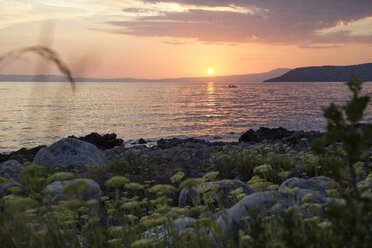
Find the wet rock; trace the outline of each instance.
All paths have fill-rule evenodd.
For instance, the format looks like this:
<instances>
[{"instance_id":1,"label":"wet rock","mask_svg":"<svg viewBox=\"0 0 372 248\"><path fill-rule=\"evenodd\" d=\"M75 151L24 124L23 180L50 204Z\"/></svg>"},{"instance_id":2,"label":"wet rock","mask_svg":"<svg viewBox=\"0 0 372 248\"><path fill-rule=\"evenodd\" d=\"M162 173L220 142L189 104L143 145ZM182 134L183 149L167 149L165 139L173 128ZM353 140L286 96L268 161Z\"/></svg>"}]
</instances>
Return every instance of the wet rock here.
<instances>
[{"instance_id":1,"label":"wet rock","mask_svg":"<svg viewBox=\"0 0 372 248\"><path fill-rule=\"evenodd\" d=\"M248 184L245 183L238 180L223 180L219 181L209 182L203 184L203 188L208 189L214 190L217 192L208 197L213 200L216 204L220 204L229 205L229 196L231 197L230 192L239 188L242 188L243 192L247 195L252 194L254 191L250 188ZM181 209L187 206L193 206L193 199L197 198L197 193L198 189L194 188L190 190L186 189L182 189L179 196L178 205Z\"/></svg>"},{"instance_id":2,"label":"wet rock","mask_svg":"<svg viewBox=\"0 0 372 248\"><path fill-rule=\"evenodd\" d=\"M157 141L157 146L161 149L166 149L186 143L201 143L205 144L208 143L203 140L191 138L183 139L173 138L171 139L161 139Z\"/></svg>"},{"instance_id":3,"label":"wet rock","mask_svg":"<svg viewBox=\"0 0 372 248\"><path fill-rule=\"evenodd\" d=\"M276 140L280 140L286 137L292 136L291 135L295 132L293 131L289 131L286 129L281 127L277 128L272 128L260 127L256 132L252 129L251 129L244 133L242 135L239 139L239 142L251 142L260 143L266 141Z\"/></svg>"},{"instance_id":4,"label":"wet rock","mask_svg":"<svg viewBox=\"0 0 372 248\"><path fill-rule=\"evenodd\" d=\"M41 149L47 146L43 145L42 145L30 149L22 148L21 149L17 151L11 152L8 154L0 154L0 163L9 160L16 160L20 163L28 162L32 162L37 152Z\"/></svg>"},{"instance_id":5,"label":"wet rock","mask_svg":"<svg viewBox=\"0 0 372 248\"><path fill-rule=\"evenodd\" d=\"M74 138L65 138L49 146L41 149L35 156L34 163L42 165L47 168L57 168L55 169L70 168L77 167L87 165L107 165L108 161L105 157L103 153L98 148L91 144Z\"/></svg>"},{"instance_id":6,"label":"wet rock","mask_svg":"<svg viewBox=\"0 0 372 248\"><path fill-rule=\"evenodd\" d=\"M110 149L115 147L118 146L123 146L123 141L122 139L118 139L116 133L101 135L95 132L94 132L90 134L82 137L77 138L78 139L92 144L96 146L98 148L102 150ZM73 136L69 136L69 138L75 138L77 137Z\"/></svg>"},{"instance_id":7,"label":"wet rock","mask_svg":"<svg viewBox=\"0 0 372 248\"><path fill-rule=\"evenodd\" d=\"M142 138L140 138L138 142L138 144L146 144L147 142Z\"/></svg>"},{"instance_id":8,"label":"wet rock","mask_svg":"<svg viewBox=\"0 0 372 248\"><path fill-rule=\"evenodd\" d=\"M311 131L307 132L303 131L296 131L291 135L282 139L281 138L281 142L289 145L293 147L298 146L305 146L314 139L319 137L322 136L322 133L318 131Z\"/></svg>"},{"instance_id":9,"label":"wet rock","mask_svg":"<svg viewBox=\"0 0 372 248\"><path fill-rule=\"evenodd\" d=\"M0 174L1 176L6 178L16 180L14 181L19 181L19 176L21 172L23 169L23 167L18 161L14 160L10 160L0 164Z\"/></svg>"},{"instance_id":10,"label":"wet rock","mask_svg":"<svg viewBox=\"0 0 372 248\"><path fill-rule=\"evenodd\" d=\"M279 142L287 144L293 147L303 148L312 140L322 135L322 133L317 131L312 131L308 132L302 131L289 131L283 127L275 128L271 128L261 127L256 131L251 129L242 134L240 138L239 137L239 142L268 143L277 143Z\"/></svg>"}]
</instances>

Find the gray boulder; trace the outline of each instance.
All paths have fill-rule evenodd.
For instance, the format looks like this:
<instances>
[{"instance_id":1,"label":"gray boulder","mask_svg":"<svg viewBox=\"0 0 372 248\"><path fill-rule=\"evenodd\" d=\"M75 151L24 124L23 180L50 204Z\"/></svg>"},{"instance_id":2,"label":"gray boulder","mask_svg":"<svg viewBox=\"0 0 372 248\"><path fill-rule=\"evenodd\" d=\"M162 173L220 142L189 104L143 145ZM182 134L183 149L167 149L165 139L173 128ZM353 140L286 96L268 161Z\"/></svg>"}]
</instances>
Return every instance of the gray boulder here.
<instances>
[{"instance_id":1,"label":"gray boulder","mask_svg":"<svg viewBox=\"0 0 372 248\"><path fill-rule=\"evenodd\" d=\"M9 189L12 187L18 187L19 191L16 193L17 195L21 194L21 195L25 193L25 191L24 186L20 183L12 179L9 179L8 181L2 184L0 184L0 194L3 193L7 194L12 193Z\"/></svg>"},{"instance_id":2,"label":"gray boulder","mask_svg":"<svg viewBox=\"0 0 372 248\"><path fill-rule=\"evenodd\" d=\"M188 217L183 217L185 218L179 218L175 219L172 223L175 231L179 233L179 235L183 235L184 234L186 229L188 228L192 228L193 224L196 220L196 219ZM161 240L168 237L168 230L166 229L164 225L160 225L152 229L148 230L143 233L146 239L147 238L155 238L159 240Z\"/></svg>"},{"instance_id":3,"label":"gray boulder","mask_svg":"<svg viewBox=\"0 0 372 248\"><path fill-rule=\"evenodd\" d=\"M52 201L56 203L57 202L63 200L76 199L76 195L64 195L63 192L64 187L68 185L75 180L67 180L65 181L56 181L46 186L46 189L50 191L50 194L52 198ZM90 179L83 179L88 185L88 187L84 189L80 192L79 198L82 200L86 201L92 199L100 200L101 196L102 196L102 192L99 185L94 180Z\"/></svg>"},{"instance_id":4,"label":"gray boulder","mask_svg":"<svg viewBox=\"0 0 372 248\"><path fill-rule=\"evenodd\" d=\"M230 192L239 188L242 188L243 192L247 195L251 194L254 192L249 185L245 183L238 180L219 180L221 181L216 181L204 183L203 186L205 188L215 189L216 193L209 196L215 203L222 203L227 201L231 196ZM190 190L186 189L182 189L179 196L178 205L181 209L187 206L193 206L193 200L197 195L198 189L194 188Z\"/></svg>"},{"instance_id":5,"label":"gray boulder","mask_svg":"<svg viewBox=\"0 0 372 248\"><path fill-rule=\"evenodd\" d=\"M239 230L243 230L246 229L245 222L245 217L250 217L253 210L258 212L258 219L269 215L275 211L284 211L296 204L302 205L306 203L316 203L323 204L328 202L331 200L319 192L305 189L300 189L294 193L286 193L278 191L268 191L255 193L245 197L235 205L226 211L226 214L224 214L217 219L217 224L221 227L222 233L221 239L223 240L226 238L224 235L229 227L233 233L235 241L237 242ZM309 194L314 195L309 201L302 201L304 197ZM277 210L272 209L275 204L280 204Z\"/></svg>"},{"instance_id":6,"label":"gray boulder","mask_svg":"<svg viewBox=\"0 0 372 248\"><path fill-rule=\"evenodd\" d=\"M102 151L101 151L95 146L89 143L73 138L65 138L58 141L47 147L43 148L37 153L33 162L42 165L47 168L56 168L60 169L64 167L77 167L87 165L107 165L108 161L105 157Z\"/></svg>"},{"instance_id":7,"label":"gray boulder","mask_svg":"<svg viewBox=\"0 0 372 248\"><path fill-rule=\"evenodd\" d=\"M285 188L293 188L306 189L318 192L326 196L329 189L326 184L329 182L334 182L333 180L327 177L321 176L318 177L316 177L308 179L304 179L296 177L288 179L282 183L280 187L279 186L279 191L284 191Z\"/></svg>"},{"instance_id":8,"label":"gray boulder","mask_svg":"<svg viewBox=\"0 0 372 248\"><path fill-rule=\"evenodd\" d=\"M14 160L9 160L0 164L0 174L1 176L6 178L16 180L14 181L19 181L19 176L21 172L23 169L23 167L18 161Z\"/></svg>"},{"instance_id":9,"label":"gray boulder","mask_svg":"<svg viewBox=\"0 0 372 248\"><path fill-rule=\"evenodd\" d=\"M84 189L80 192L79 196L73 195L64 195L63 192L64 187L73 182L75 180L57 181L56 181L46 186L46 189L49 190L52 199L52 203L56 204L60 201L67 200L71 200L79 198L81 200L87 201L93 199L93 200L97 200L97 204L91 207L93 211L98 214L99 212L99 205L100 199L102 195L102 192L99 185L93 180L89 179L83 179L88 185L88 187Z\"/></svg>"}]
</instances>

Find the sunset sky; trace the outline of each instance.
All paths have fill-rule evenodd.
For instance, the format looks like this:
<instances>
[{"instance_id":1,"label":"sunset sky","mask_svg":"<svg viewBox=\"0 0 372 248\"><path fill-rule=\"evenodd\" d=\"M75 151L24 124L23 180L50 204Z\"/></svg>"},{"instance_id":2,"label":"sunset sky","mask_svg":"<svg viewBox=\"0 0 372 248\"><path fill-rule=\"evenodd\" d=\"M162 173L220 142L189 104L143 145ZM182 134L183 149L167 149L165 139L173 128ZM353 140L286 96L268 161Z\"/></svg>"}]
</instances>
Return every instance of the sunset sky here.
<instances>
[{"instance_id":1,"label":"sunset sky","mask_svg":"<svg viewBox=\"0 0 372 248\"><path fill-rule=\"evenodd\" d=\"M17 48L34 45L46 45L56 50L70 67L74 76L113 78L120 77L155 78L193 76L208 76L208 68L213 68L216 75L240 74L262 72L277 68L290 68L315 65L346 65L372 62L372 0L183 0L0 0L0 55ZM26 56L19 60L0 63L0 74L11 74L56 73L55 69L33 56Z\"/></svg>"}]
</instances>

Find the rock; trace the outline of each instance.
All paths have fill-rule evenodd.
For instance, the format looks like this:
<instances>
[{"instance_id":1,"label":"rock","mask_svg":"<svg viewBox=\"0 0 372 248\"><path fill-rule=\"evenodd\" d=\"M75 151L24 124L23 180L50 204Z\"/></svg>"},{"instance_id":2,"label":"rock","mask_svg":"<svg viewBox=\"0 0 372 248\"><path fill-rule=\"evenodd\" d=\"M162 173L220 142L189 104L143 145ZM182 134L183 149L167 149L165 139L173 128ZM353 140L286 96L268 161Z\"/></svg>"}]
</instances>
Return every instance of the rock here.
<instances>
[{"instance_id":1,"label":"rock","mask_svg":"<svg viewBox=\"0 0 372 248\"><path fill-rule=\"evenodd\" d=\"M281 184L278 191L282 191L286 188L293 188L306 189L319 192L320 193L326 196L329 189L325 186L327 182L334 182L333 180L327 177L321 176L322 177L317 177L308 179L304 179L296 177L295 177L288 179Z\"/></svg>"},{"instance_id":2,"label":"rock","mask_svg":"<svg viewBox=\"0 0 372 248\"><path fill-rule=\"evenodd\" d=\"M142 138L140 138L138 142L138 144L146 144L147 142Z\"/></svg>"},{"instance_id":3,"label":"rock","mask_svg":"<svg viewBox=\"0 0 372 248\"><path fill-rule=\"evenodd\" d=\"M8 154L0 154L0 163L9 160L16 160L20 163L28 162L32 162L37 152L41 149L47 146L43 145L42 145L29 149L23 148L17 151L12 152Z\"/></svg>"},{"instance_id":4,"label":"rock","mask_svg":"<svg viewBox=\"0 0 372 248\"><path fill-rule=\"evenodd\" d=\"M261 127L256 131L251 129L242 134L240 138L239 137L239 142L248 142L261 143L265 142L270 143L275 143L279 142L287 144L293 147L299 146L299 148L306 147L309 142L315 138L320 137L323 133L316 131L312 131L308 132L302 131L289 131L283 127L275 128L269 128Z\"/></svg>"},{"instance_id":5,"label":"rock","mask_svg":"<svg viewBox=\"0 0 372 248\"><path fill-rule=\"evenodd\" d=\"M23 167L18 161L14 160L10 160L0 164L0 174L1 176L6 178L16 180L14 181L19 181L19 176L21 172L23 169Z\"/></svg>"},{"instance_id":6,"label":"rock","mask_svg":"<svg viewBox=\"0 0 372 248\"><path fill-rule=\"evenodd\" d=\"M278 203L279 208L276 211L284 211L298 203L300 205L305 204L302 200L306 194L313 194L313 198L307 202L322 204L329 202L329 198L326 197L318 192L304 189L300 189L294 194L277 191L270 191L260 192L249 195L242 199L242 200L226 211L226 213L217 219L217 224L221 227L222 233L221 238L223 242L226 237L226 232L229 226L233 234L234 239L237 243L239 230L246 230L245 217L252 217L251 213L258 211L258 219L272 214L274 210L271 208Z\"/></svg>"},{"instance_id":7,"label":"rock","mask_svg":"<svg viewBox=\"0 0 372 248\"><path fill-rule=\"evenodd\" d=\"M327 194L330 190L335 189L336 189L336 182L332 179L328 177L324 176L317 176L319 177L314 177L307 180L313 181L322 187L326 192Z\"/></svg>"},{"instance_id":8,"label":"rock","mask_svg":"<svg viewBox=\"0 0 372 248\"><path fill-rule=\"evenodd\" d=\"M239 139L239 142L251 142L260 143L269 140L280 140L286 137L292 136L291 135L295 132L293 131L289 131L286 129L281 127L277 128L272 128L260 127L256 132L252 129L251 129L244 133L242 135Z\"/></svg>"},{"instance_id":9,"label":"rock","mask_svg":"<svg viewBox=\"0 0 372 248\"><path fill-rule=\"evenodd\" d=\"M107 165L108 161L103 154L98 148L91 144L74 138L64 138L49 146L41 149L35 156L34 163L42 165L47 168L53 168L62 169L64 166L69 168L87 165Z\"/></svg>"},{"instance_id":10,"label":"rock","mask_svg":"<svg viewBox=\"0 0 372 248\"><path fill-rule=\"evenodd\" d=\"M117 139L117 135L115 133L109 134L101 135L95 132L94 132L90 134L82 137L77 138L78 139L92 144L99 148L99 149L104 150L113 148L117 146L123 146L123 142L125 142L121 139ZM69 136L69 138L76 138L76 137L73 136Z\"/></svg>"},{"instance_id":11,"label":"rock","mask_svg":"<svg viewBox=\"0 0 372 248\"><path fill-rule=\"evenodd\" d=\"M188 217L183 217L185 218L178 218L174 220L173 219L174 230L180 234L178 235L182 235L185 233L185 229L188 228L192 228L193 224L196 220L196 219ZM160 225L154 228L158 230L153 230L153 229L145 231L144 234L145 238L155 238L159 240L161 240L166 237L167 237L168 233L168 232L164 226L165 225Z\"/></svg>"},{"instance_id":12,"label":"rock","mask_svg":"<svg viewBox=\"0 0 372 248\"><path fill-rule=\"evenodd\" d=\"M242 188L243 192L248 195L254 192L249 186L249 185L245 183L238 180L222 180L220 181L208 182L203 184L203 187L208 187L215 188L216 193L209 196L216 203L224 203L229 206L229 198L230 192L239 188ZM184 189L181 190L178 201L178 205L181 209L187 206L193 206L193 202L192 198L195 198L197 193L196 194L197 189L194 188L190 190Z\"/></svg>"},{"instance_id":13,"label":"rock","mask_svg":"<svg viewBox=\"0 0 372 248\"><path fill-rule=\"evenodd\" d=\"M12 193L14 192L10 192L8 189L12 187L18 187L19 189L19 191L15 194L23 194L25 191L24 186L20 183L12 179L9 179L8 181L2 184L0 184L0 195L3 191L5 194Z\"/></svg>"},{"instance_id":14,"label":"rock","mask_svg":"<svg viewBox=\"0 0 372 248\"><path fill-rule=\"evenodd\" d=\"M53 203L56 203L63 200L68 200L74 199L78 198L74 195L65 195L62 193L65 186L66 186L75 180L67 180L65 181L56 181L46 186L46 189L50 191L50 195ZM87 201L91 199L94 199L100 201L101 195L102 197L102 192L99 185L94 180L90 179L83 179L84 181L88 183L89 187L81 191L79 197L82 200ZM98 212L98 204L94 208L95 211Z\"/></svg>"},{"instance_id":15,"label":"rock","mask_svg":"<svg viewBox=\"0 0 372 248\"><path fill-rule=\"evenodd\" d=\"M110 149L104 150L105 157L111 162L113 162L118 161L124 158L126 151L128 151L128 148L125 148L124 146L121 146Z\"/></svg>"},{"instance_id":16,"label":"rock","mask_svg":"<svg viewBox=\"0 0 372 248\"><path fill-rule=\"evenodd\" d=\"M157 146L161 149L166 149L186 143L198 143L209 144L203 140L191 138L183 139L173 138L171 139L161 139L157 141Z\"/></svg>"},{"instance_id":17,"label":"rock","mask_svg":"<svg viewBox=\"0 0 372 248\"><path fill-rule=\"evenodd\" d=\"M305 146L311 141L314 139L319 137L322 136L322 133L318 131L311 131L307 132L301 131L296 131L291 135L280 140L282 142L289 145L293 147L296 146L300 145Z\"/></svg>"}]
</instances>

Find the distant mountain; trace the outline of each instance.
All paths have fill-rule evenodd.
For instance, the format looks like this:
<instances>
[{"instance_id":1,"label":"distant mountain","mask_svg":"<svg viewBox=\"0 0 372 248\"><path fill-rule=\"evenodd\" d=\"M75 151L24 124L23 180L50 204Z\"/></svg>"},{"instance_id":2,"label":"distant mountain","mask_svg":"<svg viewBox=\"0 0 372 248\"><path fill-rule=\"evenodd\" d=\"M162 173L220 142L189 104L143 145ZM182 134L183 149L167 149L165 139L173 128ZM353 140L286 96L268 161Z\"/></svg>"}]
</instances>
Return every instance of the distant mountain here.
<instances>
[{"instance_id":1,"label":"distant mountain","mask_svg":"<svg viewBox=\"0 0 372 248\"><path fill-rule=\"evenodd\" d=\"M0 81L13 82L68 82L68 79L65 77L57 75L20 75L14 74L16 75L6 74L0 74ZM77 82L142 82L151 81L147 79L123 78L112 79L94 78L75 78L73 79Z\"/></svg>"},{"instance_id":2,"label":"distant mountain","mask_svg":"<svg viewBox=\"0 0 372 248\"><path fill-rule=\"evenodd\" d=\"M232 75L222 76L197 77L174 78L168 78L159 80L159 81L168 82L206 82L204 81L211 82L261 82L269 78L276 77L282 75L282 74L287 72L291 69L283 68L279 68L266 72L262 73L250 74Z\"/></svg>"},{"instance_id":3,"label":"distant mountain","mask_svg":"<svg viewBox=\"0 0 372 248\"><path fill-rule=\"evenodd\" d=\"M287 72L291 69L280 68L263 73L249 74L235 75L221 76L199 77L168 78L158 79L147 79L125 78L113 78L109 79L99 78L74 78L76 82L212 82L210 81L217 82L261 82L264 80L282 75L282 74ZM13 82L66 82L68 81L65 77L56 75L18 75L0 74L0 81Z\"/></svg>"},{"instance_id":4,"label":"distant mountain","mask_svg":"<svg viewBox=\"0 0 372 248\"><path fill-rule=\"evenodd\" d=\"M266 82L343 82L351 79L351 75L354 73L360 75L361 79L367 81L372 81L372 63L366 63L368 64L363 64L347 66L327 66L307 67L297 68L289 71L278 77L275 77L265 81Z\"/></svg>"}]
</instances>

